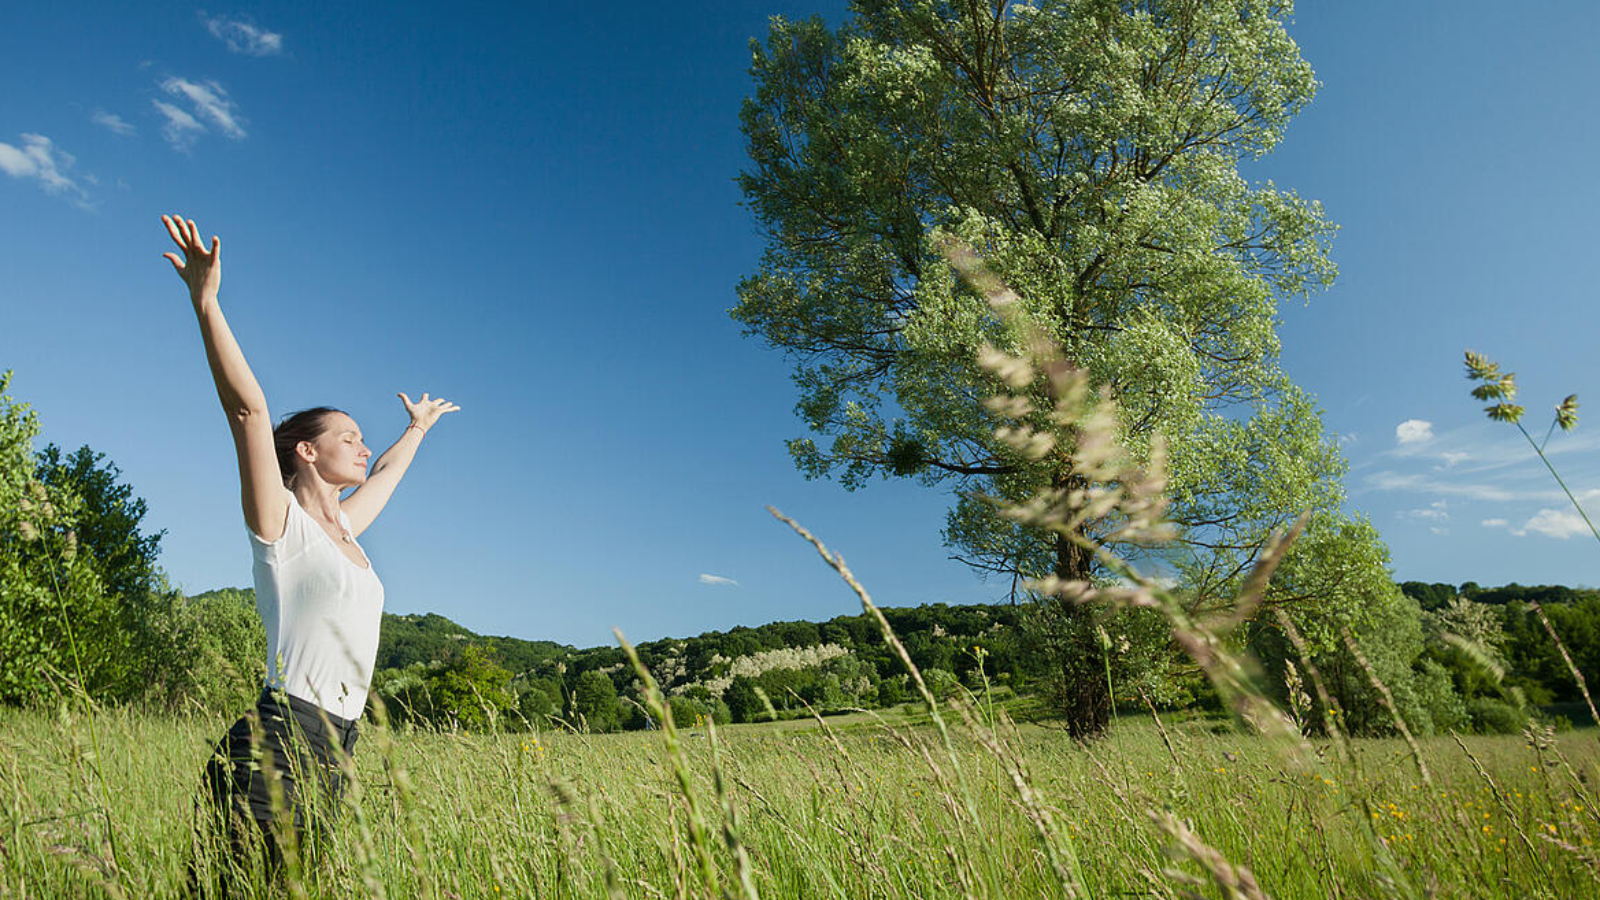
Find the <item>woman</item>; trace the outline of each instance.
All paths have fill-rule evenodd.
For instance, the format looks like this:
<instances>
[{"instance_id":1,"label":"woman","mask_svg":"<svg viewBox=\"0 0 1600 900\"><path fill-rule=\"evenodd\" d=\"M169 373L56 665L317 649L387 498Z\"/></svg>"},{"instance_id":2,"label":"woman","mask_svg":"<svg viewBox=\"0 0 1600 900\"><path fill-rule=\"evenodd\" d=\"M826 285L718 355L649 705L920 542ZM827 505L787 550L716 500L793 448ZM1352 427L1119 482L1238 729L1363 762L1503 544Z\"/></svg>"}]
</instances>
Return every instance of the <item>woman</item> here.
<instances>
[{"instance_id":1,"label":"woman","mask_svg":"<svg viewBox=\"0 0 1600 900\"><path fill-rule=\"evenodd\" d=\"M432 425L458 406L425 394L414 404L404 392L398 395L411 419L396 442L374 462L352 417L324 406L293 414L273 429L264 395L219 309L220 241L215 235L208 250L192 220L166 215L161 219L183 255L164 253L188 287L215 385L232 433L239 466L243 512L253 550L256 602L268 639L266 685L254 709L228 730L207 767L207 786L235 855L259 840L272 869L283 859L279 842L290 823L297 839L309 823L331 813L342 787L340 764L353 748L375 661L384 591L357 539L382 511Z\"/></svg>"}]
</instances>

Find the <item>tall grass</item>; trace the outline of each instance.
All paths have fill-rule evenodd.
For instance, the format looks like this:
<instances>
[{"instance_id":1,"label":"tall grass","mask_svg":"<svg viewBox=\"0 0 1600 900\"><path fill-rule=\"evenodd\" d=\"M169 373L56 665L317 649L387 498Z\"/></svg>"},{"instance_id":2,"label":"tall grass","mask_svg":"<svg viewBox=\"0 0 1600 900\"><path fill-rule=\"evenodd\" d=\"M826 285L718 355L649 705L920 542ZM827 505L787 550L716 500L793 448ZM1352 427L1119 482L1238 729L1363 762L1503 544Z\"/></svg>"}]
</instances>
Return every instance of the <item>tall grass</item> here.
<instances>
[{"instance_id":1,"label":"tall grass","mask_svg":"<svg viewBox=\"0 0 1600 900\"><path fill-rule=\"evenodd\" d=\"M661 735L469 735L391 730L388 750L365 746L352 763L355 782L324 858L300 875L307 897L818 897L837 898L1230 896L1214 879L1244 871L1273 898L1416 896L1552 898L1600 894L1599 747L1586 735L1419 740L1436 786L1421 783L1400 740L1353 741L1354 764L1295 774L1263 742L1216 721L1165 722L1178 756L1169 756L1151 719L1125 717L1120 740L1084 747L1040 726L1004 728L998 755L958 725L952 746L973 788L974 822L953 780L941 740L922 718L889 713L882 722L803 730L740 726L681 734L679 751L695 796L724 800L704 804L706 851L723 893L709 891L698 863L679 773L663 756ZM13 711L0 717L0 888L9 897L107 897L171 897L183 892L200 763L226 721L171 721L111 710L100 723L124 865L114 875L102 869L100 833L84 779L73 763L77 716ZM1036 810L1047 810L1058 839L1079 855L1081 878L1064 881L1044 850ZM721 822L735 820L737 847L720 833ZM739 851L746 856L750 893L741 886ZM284 896L256 882L246 896ZM1032 790L1033 808L1022 800L1018 777ZM1385 854L1409 887L1394 881Z\"/></svg>"}]
</instances>

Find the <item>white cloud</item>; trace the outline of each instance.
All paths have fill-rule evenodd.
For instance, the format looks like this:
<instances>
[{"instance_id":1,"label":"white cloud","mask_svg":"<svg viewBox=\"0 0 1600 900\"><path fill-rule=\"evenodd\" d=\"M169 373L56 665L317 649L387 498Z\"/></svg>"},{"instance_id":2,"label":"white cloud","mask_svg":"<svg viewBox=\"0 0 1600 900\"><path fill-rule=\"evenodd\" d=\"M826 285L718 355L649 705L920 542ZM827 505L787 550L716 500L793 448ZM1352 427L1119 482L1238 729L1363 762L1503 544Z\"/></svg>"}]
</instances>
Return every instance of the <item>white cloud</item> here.
<instances>
[{"instance_id":1,"label":"white cloud","mask_svg":"<svg viewBox=\"0 0 1600 900\"><path fill-rule=\"evenodd\" d=\"M1430 441L1433 437L1432 423L1425 420L1415 419L1409 419L1399 424L1396 428L1397 443L1403 446Z\"/></svg>"},{"instance_id":2,"label":"white cloud","mask_svg":"<svg viewBox=\"0 0 1600 900\"><path fill-rule=\"evenodd\" d=\"M168 103L158 100L152 100L153 104L166 120L163 129L163 135L176 149L187 151L198 135L205 132L205 127L190 114Z\"/></svg>"},{"instance_id":3,"label":"white cloud","mask_svg":"<svg viewBox=\"0 0 1600 900\"><path fill-rule=\"evenodd\" d=\"M1577 535L1587 534L1590 530L1581 517L1574 512L1548 508L1540 510L1519 529L1512 530L1514 535L1524 536L1531 532L1564 540Z\"/></svg>"},{"instance_id":4,"label":"white cloud","mask_svg":"<svg viewBox=\"0 0 1600 900\"><path fill-rule=\"evenodd\" d=\"M1519 527L1513 527L1506 518L1492 518L1483 520L1481 524L1488 528L1504 528L1516 537L1524 537L1530 534L1537 534L1564 540L1574 536L1589 534L1589 527L1578 514L1568 510L1549 508L1542 508Z\"/></svg>"},{"instance_id":5,"label":"white cloud","mask_svg":"<svg viewBox=\"0 0 1600 900\"><path fill-rule=\"evenodd\" d=\"M700 583L709 585L738 586L738 582L732 578L706 573L702 573L697 577Z\"/></svg>"},{"instance_id":6,"label":"white cloud","mask_svg":"<svg viewBox=\"0 0 1600 900\"><path fill-rule=\"evenodd\" d=\"M228 98L226 90L214 80L198 83L175 77L169 77L159 84L171 96L185 98L192 104L193 114L189 118L192 123L197 124L199 119L208 122L228 137L237 140L245 137L246 133L240 124L235 103ZM173 116L165 109L161 109L171 124Z\"/></svg>"},{"instance_id":7,"label":"white cloud","mask_svg":"<svg viewBox=\"0 0 1600 900\"><path fill-rule=\"evenodd\" d=\"M102 110L96 110L91 117L91 121L107 129L118 136L130 136L136 133L136 127L115 114Z\"/></svg>"},{"instance_id":8,"label":"white cloud","mask_svg":"<svg viewBox=\"0 0 1600 900\"><path fill-rule=\"evenodd\" d=\"M1433 503L1427 508L1420 508L1403 511L1399 514L1402 519L1440 523L1448 522L1450 517L1448 511L1448 500L1441 499Z\"/></svg>"},{"instance_id":9,"label":"white cloud","mask_svg":"<svg viewBox=\"0 0 1600 900\"><path fill-rule=\"evenodd\" d=\"M202 11L201 16L209 32L224 43L232 52L259 57L273 56L282 53L282 35L262 29L242 20L230 20L219 17L208 17Z\"/></svg>"},{"instance_id":10,"label":"white cloud","mask_svg":"<svg viewBox=\"0 0 1600 900\"><path fill-rule=\"evenodd\" d=\"M49 138L39 134L22 133L20 148L0 141L0 170L13 178L37 181L46 193L71 195L79 206L87 206L87 193L66 174L75 165L75 157L57 148Z\"/></svg>"},{"instance_id":11,"label":"white cloud","mask_svg":"<svg viewBox=\"0 0 1600 900\"><path fill-rule=\"evenodd\" d=\"M1443 466L1437 468L1448 469L1453 468L1460 463L1465 461L1471 458L1471 454L1465 451L1444 451L1439 454L1443 462Z\"/></svg>"},{"instance_id":12,"label":"white cloud","mask_svg":"<svg viewBox=\"0 0 1600 900\"><path fill-rule=\"evenodd\" d=\"M1356 444L1359 440L1358 434L1354 432L1339 434L1337 440L1340 445L1346 447Z\"/></svg>"}]
</instances>

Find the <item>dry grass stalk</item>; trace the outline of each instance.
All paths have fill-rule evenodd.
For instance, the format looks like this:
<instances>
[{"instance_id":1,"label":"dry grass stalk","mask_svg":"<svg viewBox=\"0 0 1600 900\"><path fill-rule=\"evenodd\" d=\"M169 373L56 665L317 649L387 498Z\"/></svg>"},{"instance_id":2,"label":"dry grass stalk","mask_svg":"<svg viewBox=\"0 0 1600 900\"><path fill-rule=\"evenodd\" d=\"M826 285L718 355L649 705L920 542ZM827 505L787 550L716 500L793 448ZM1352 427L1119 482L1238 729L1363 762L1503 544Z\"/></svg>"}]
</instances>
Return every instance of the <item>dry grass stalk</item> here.
<instances>
[{"instance_id":1,"label":"dry grass stalk","mask_svg":"<svg viewBox=\"0 0 1600 900\"><path fill-rule=\"evenodd\" d=\"M1275 609L1274 613L1281 628L1295 650L1319 700L1324 726L1332 742L1340 762L1349 762L1353 757L1348 738L1339 727L1337 720L1342 713L1337 701L1328 691L1324 679L1311 657L1308 646L1293 620L1282 609Z\"/></svg>"},{"instance_id":2,"label":"dry grass stalk","mask_svg":"<svg viewBox=\"0 0 1600 900\"><path fill-rule=\"evenodd\" d=\"M1062 889L1068 897L1075 898L1086 895L1080 862L1069 838L1065 843L1066 860L1062 859L1062 848L1049 808L1035 790L1023 756L1018 750L1007 745L999 734L979 721L966 703L954 703L968 730L980 746L999 762L1017 796L1025 816L1033 828L1048 862Z\"/></svg>"},{"instance_id":3,"label":"dry grass stalk","mask_svg":"<svg viewBox=\"0 0 1600 900\"><path fill-rule=\"evenodd\" d=\"M1598 882L1600 882L1600 856L1590 850L1578 846L1547 833L1535 832L1542 840L1564 851L1582 864L1583 870Z\"/></svg>"},{"instance_id":4,"label":"dry grass stalk","mask_svg":"<svg viewBox=\"0 0 1600 900\"><path fill-rule=\"evenodd\" d=\"M669 766L675 778L686 809L690 848L694 856L695 871L708 897L716 897L720 892L720 875L713 856L707 816L693 783L692 771L670 709L655 679L641 661L635 648L625 639L620 630L613 630L641 684L641 694L645 704L657 718L667 752Z\"/></svg>"},{"instance_id":5,"label":"dry grass stalk","mask_svg":"<svg viewBox=\"0 0 1600 900\"><path fill-rule=\"evenodd\" d=\"M829 551L823 543L805 528L773 507L767 506L768 512L787 525L814 547L828 565L836 571L857 596L865 612L875 620L885 641L908 671L939 733L962 793L968 824L977 825L979 818L958 757L954 749L947 726L940 712L939 705L922 674L882 613L841 557Z\"/></svg>"},{"instance_id":6,"label":"dry grass stalk","mask_svg":"<svg viewBox=\"0 0 1600 900\"><path fill-rule=\"evenodd\" d=\"M1585 678L1574 662L1565 645L1537 601L1530 601L1530 605L1555 644L1569 671L1573 676L1583 696L1593 721L1600 727L1600 714L1596 708L1588 690Z\"/></svg>"},{"instance_id":7,"label":"dry grass stalk","mask_svg":"<svg viewBox=\"0 0 1600 900\"><path fill-rule=\"evenodd\" d=\"M1231 863L1219 851L1203 842L1188 825L1171 812L1150 810L1148 814L1158 827L1175 840L1175 853L1196 863L1209 875L1226 900L1270 900L1248 867ZM1178 870L1167 870L1168 876L1181 882L1196 883L1192 877ZM1201 900L1202 894L1184 891L1183 896Z\"/></svg>"},{"instance_id":8,"label":"dry grass stalk","mask_svg":"<svg viewBox=\"0 0 1600 900\"><path fill-rule=\"evenodd\" d=\"M1451 736L1490 791L1502 813L1520 839L1530 858L1543 865L1543 861L1534 850L1533 844L1518 822L1519 818L1514 808L1499 786L1481 763L1456 733L1452 731Z\"/></svg>"},{"instance_id":9,"label":"dry grass stalk","mask_svg":"<svg viewBox=\"0 0 1600 900\"><path fill-rule=\"evenodd\" d=\"M1233 613L1211 626L1199 622L1167 588L1141 573L1113 551L1109 544L1159 545L1172 540L1176 531L1167 519L1165 445L1159 434L1152 439L1149 457L1143 467L1133 464L1119 438L1115 401L1106 390L1091 392L1087 374L1069 363L1058 346L1023 314L1016 293L988 269L972 247L948 235L940 240L940 249L955 270L978 292L1018 338L1022 351L1014 355L986 345L978 360L1008 391L990 401L989 410L1012 422L997 429L995 435L1024 457L1038 462L1051 455L1084 486L1068 490L1053 486L1039 490L1026 501L1002 506L1001 513L1029 527L1050 531L1088 552L1107 575L1120 579L1121 585L1097 586L1084 581L1047 577L1030 583L1032 590L1070 602L1153 608L1167 616L1176 643L1197 662L1242 722L1262 734L1288 740L1301 749L1308 749L1299 730L1266 696L1256 683L1251 665L1225 647L1224 636L1256 610L1273 573L1306 522L1304 515L1285 533L1276 535L1264 546L1245 581ZM1088 525L1112 521L1120 523L1098 539L1089 537ZM1037 405L1030 392L1040 380L1050 408Z\"/></svg>"},{"instance_id":10,"label":"dry grass stalk","mask_svg":"<svg viewBox=\"0 0 1600 900\"><path fill-rule=\"evenodd\" d=\"M1155 706L1141 687L1135 686L1136 693L1145 704L1151 715L1160 737L1173 762L1175 773L1181 772L1181 760L1169 733L1161 719Z\"/></svg>"},{"instance_id":11,"label":"dry grass stalk","mask_svg":"<svg viewBox=\"0 0 1600 900\"><path fill-rule=\"evenodd\" d=\"M415 813L418 802L409 771L398 761L398 748L394 739L386 706L381 697L374 693L369 695L375 727L373 733L394 799L394 813L401 823L401 843L407 853L412 872L418 881L417 889L420 897L429 900L438 896L439 889L431 867L425 863L423 851L425 838L419 827Z\"/></svg>"},{"instance_id":12,"label":"dry grass stalk","mask_svg":"<svg viewBox=\"0 0 1600 900\"><path fill-rule=\"evenodd\" d=\"M1381 703L1391 716L1396 728L1408 746L1412 758L1424 783L1432 788L1433 784L1432 777L1421 754L1420 748L1404 719L1399 713L1391 692L1379 677L1361 650L1352 633L1346 627L1343 631L1343 637L1348 648L1378 694Z\"/></svg>"},{"instance_id":13,"label":"dry grass stalk","mask_svg":"<svg viewBox=\"0 0 1600 900\"><path fill-rule=\"evenodd\" d=\"M722 833L725 845L733 858L735 867L735 878L739 886L740 894L747 900L759 900L753 877L753 872L749 857L739 832L736 811L731 794L725 787L720 756L720 746L715 723L708 723L708 732L713 758L712 770L713 778L713 787L722 811Z\"/></svg>"}]
</instances>

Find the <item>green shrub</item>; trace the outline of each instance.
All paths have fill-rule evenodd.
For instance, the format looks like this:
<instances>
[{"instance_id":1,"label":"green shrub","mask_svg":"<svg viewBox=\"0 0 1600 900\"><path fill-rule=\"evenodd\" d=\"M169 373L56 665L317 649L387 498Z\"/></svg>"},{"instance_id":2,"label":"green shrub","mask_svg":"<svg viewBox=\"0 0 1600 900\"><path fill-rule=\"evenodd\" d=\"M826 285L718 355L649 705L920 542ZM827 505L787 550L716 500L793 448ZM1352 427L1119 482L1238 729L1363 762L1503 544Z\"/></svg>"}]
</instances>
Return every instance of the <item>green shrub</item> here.
<instances>
[{"instance_id":1,"label":"green shrub","mask_svg":"<svg viewBox=\"0 0 1600 900\"><path fill-rule=\"evenodd\" d=\"M1527 721L1527 716L1510 704L1497 699L1481 697L1468 701L1467 708L1474 730L1483 734L1515 734L1520 732Z\"/></svg>"}]
</instances>

